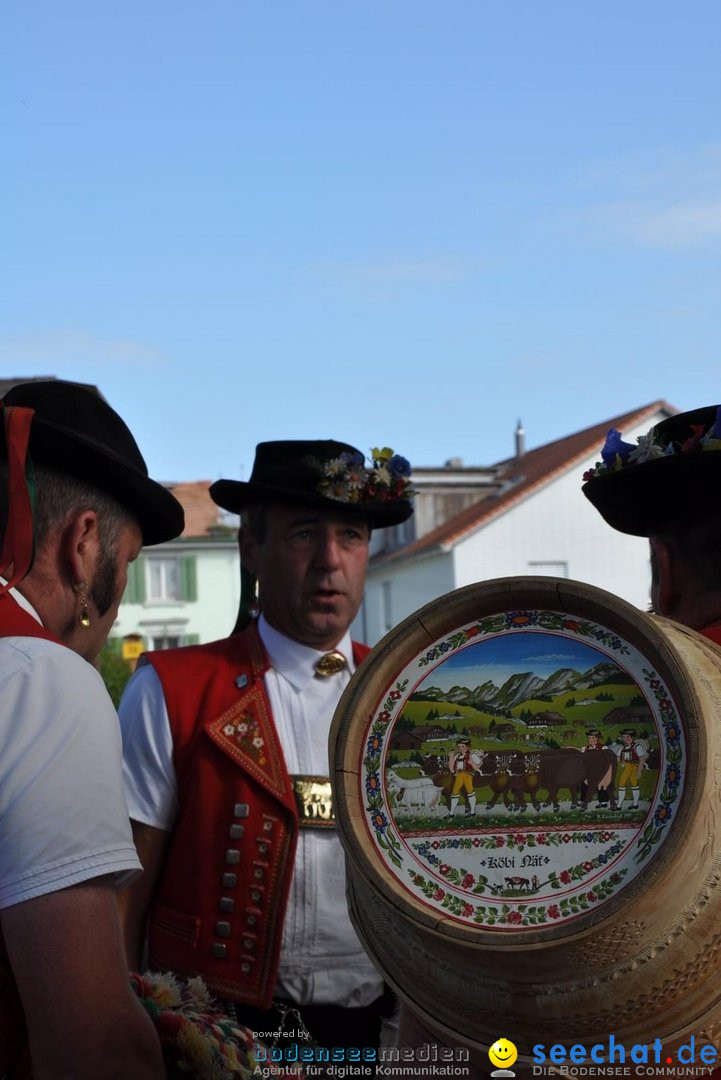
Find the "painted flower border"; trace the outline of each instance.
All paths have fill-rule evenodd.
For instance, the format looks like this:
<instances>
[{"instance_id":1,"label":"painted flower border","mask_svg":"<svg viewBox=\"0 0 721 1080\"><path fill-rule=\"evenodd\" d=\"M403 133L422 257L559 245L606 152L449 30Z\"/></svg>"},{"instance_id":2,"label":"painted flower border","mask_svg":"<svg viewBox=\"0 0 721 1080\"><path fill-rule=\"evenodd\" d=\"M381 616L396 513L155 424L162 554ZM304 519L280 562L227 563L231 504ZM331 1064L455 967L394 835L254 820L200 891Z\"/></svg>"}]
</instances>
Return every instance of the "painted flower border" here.
<instances>
[{"instance_id":1,"label":"painted flower border","mask_svg":"<svg viewBox=\"0 0 721 1080\"><path fill-rule=\"evenodd\" d=\"M656 700L665 737L665 773L664 782L653 817L642 833L637 846L636 860L639 864L651 853L660 840L673 815L673 810L681 789L683 753L682 736L682 727L674 705L661 680L654 671L643 668L642 672L649 688Z\"/></svg>"},{"instance_id":2,"label":"painted flower border","mask_svg":"<svg viewBox=\"0 0 721 1080\"><path fill-rule=\"evenodd\" d=\"M397 708L408 686L409 677L395 682L374 716L367 736L362 778L369 824L378 847L397 870L405 869L411 880L426 896L457 917L483 922L480 912L488 910L490 919L485 925L504 924L499 912L507 908L513 919L504 921L509 925L533 925L557 918L569 918L606 899L628 874L626 868L615 871L587 893L572 894L555 905L521 905L515 909L508 904L486 907L482 904L469 913L467 902L446 892L405 863L404 847L392 822L381 779L381 766L385 739ZM504 632L530 629L569 632L591 643L597 643L621 656L631 656L631 649L617 634L591 621L544 609L528 609L504 612L486 617L443 638L406 666L406 671L414 664L422 668L478 639ZM658 673L642 667L643 676L658 705L665 739L663 762L666 770L664 784L651 820L638 840L635 861L639 867L655 849L671 820L681 790L683 753L682 726L672 701ZM561 915L550 915L550 909L557 907Z\"/></svg>"},{"instance_id":3,"label":"painted flower border","mask_svg":"<svg viewBox=\"0 0 721 1080\"><path fill-rule=\"evenodd\" d=\"M488 878L482 874L476 875L464 868L456 868L444 863L430 850L436 845L431 841L422 841L410 845L427 864L437 867L439 875L460 890L464 892L469 891L475 895L494 895L489 886ZM581 863L568 867L559 872L551 871L548 876L548 881L552 889L562 889L582 880L590 874L616 857L623 849L623 841L617 837L616 841L607 849Z\"/></svg>"},{"instance_id":4,"label":"painted flower border","mask_svg":"<svg viewBox=\"0 0 721 1080\"><path fill-rule=\"evenodd\" d=\"M593 889L562 898L557 903L524 905L520 908L509 903L475 905L445 890L435 882L429 880L415 870L407 869L410 880L423 894L454 916L469 920L484 928L495 926L512 928L512 929L551 923L567 919L585 912L615 893L627 872L626 868L615 871L598 883Z\"/></svg>"},{"instance_id":5,"label":"painted flower border","mask_svg":"<svg viewBox=\"0 0 721 1080\"><path fill-rule=\"evenodd\" d=\"M435 839L428 842L434 850L444 850L448 848L460 848L481 847L485 849L498 850L504 847L522 852L527 847L547 846L552 847L570 843L604 843L620 839L617 831L606 829L579 830L550 833L511 833L504 835L499 833L480 837L453 837Z\"/></svg>"}]
</instances>

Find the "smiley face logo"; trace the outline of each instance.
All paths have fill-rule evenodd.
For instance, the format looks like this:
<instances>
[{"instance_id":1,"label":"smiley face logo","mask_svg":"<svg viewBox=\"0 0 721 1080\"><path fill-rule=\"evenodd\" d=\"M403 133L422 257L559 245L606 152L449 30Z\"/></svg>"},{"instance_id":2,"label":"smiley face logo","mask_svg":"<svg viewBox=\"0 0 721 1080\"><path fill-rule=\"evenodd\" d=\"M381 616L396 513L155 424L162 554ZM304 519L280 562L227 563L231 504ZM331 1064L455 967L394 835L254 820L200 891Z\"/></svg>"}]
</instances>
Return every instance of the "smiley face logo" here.
<instances>
[{"instance_id":1,"label":"smiley face logo","mask_svg":"<svg viewBox=\"0 0 721 1080\"><path fill-rule=\"evenodd\" d=\"M511 1041L505 1038L500 1038L491 1046L488 1052L489 1059L494 1066L503 1069L510 1068L515 1062L518 1056L516 1047Z\"/></svg>"}]
</instances>

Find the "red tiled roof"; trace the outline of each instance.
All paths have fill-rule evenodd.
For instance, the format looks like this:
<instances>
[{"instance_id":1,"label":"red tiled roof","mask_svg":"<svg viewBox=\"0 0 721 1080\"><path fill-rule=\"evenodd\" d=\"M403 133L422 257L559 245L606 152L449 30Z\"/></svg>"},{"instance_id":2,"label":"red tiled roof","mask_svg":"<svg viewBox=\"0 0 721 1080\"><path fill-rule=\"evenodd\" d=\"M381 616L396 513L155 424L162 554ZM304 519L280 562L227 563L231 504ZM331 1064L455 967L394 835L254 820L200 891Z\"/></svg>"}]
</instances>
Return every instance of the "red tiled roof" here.
<instances>
[{"instance_id":1,"label":"red tiled roof","mask_svg":"<svg viewBox=\"0 0 721 1080\"><path fill-rule=\"evenodd\" d=\"M219 507L214 503L210 497L208 490L212 480L173 484L170 488L173 494L183 506L185 513L185 528L182 534L182 538L195 538L208 536L211 530L221 524Z\"/></svg>"},{"instance_id":2,"label":"red tiled roof","mask_svg":"<svg viewBox=\"0 0 721 1080\"><path fill-rule=\"evenodd\" d=\"M486 495L444 523L416 540L389 553L381 552L372 560L373 565L404 559L435 550L447 549L464 536L481 527L595 452L600 456L600 449L610 428L627 429L636 426L663 410L671 415L679 411L662 399L627 413L618 416L525 453L521 459L513 458L497 463L498 479L502 486L499 493Z\"/></svg>"}]
</instances>

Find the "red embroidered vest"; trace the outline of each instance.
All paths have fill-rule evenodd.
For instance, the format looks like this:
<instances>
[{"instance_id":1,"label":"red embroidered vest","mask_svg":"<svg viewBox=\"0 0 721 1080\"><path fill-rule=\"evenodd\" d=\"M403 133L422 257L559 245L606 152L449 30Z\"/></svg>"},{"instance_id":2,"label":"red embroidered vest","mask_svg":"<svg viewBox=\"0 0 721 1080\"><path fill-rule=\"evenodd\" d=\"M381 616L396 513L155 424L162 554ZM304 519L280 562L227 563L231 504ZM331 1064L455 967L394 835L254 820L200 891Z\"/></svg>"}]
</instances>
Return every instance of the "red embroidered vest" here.
<instances>
[{"instance_id":1,"label":"red embroidered vest","mask_svg":"<svg viewBox=\"0 0 721 1080\"><path fill-rule=\"evenodd\" d=\"M277 974L283 927L294 862L298 825L295 801L262 678L269 665L254 624L245 631L218 642L146 655L162 683L171 727L180 803L179 813L149 921L148 936L151 967L202 976L209 987L221 997L263 1008L270 1007ZM354 660L359 663L370 649L354 642Z\"/></svg>"},{"instance_id":2,"label":"red embroidered vest","mask_svg":"<svg viewBox=\"0 0 721 1080\"><path fill-rule=\"evenodd\" d=\"M0 1075L11 1080L30 1080L31 1070L27 1033L23 1011L2 935L0 930ZM42 627L31 615L21 608L6 592L0 595L0 637L36 637L58 642L56 638ZM19 723L22 718L16 718Z\"/></svg>"}]
</instances>

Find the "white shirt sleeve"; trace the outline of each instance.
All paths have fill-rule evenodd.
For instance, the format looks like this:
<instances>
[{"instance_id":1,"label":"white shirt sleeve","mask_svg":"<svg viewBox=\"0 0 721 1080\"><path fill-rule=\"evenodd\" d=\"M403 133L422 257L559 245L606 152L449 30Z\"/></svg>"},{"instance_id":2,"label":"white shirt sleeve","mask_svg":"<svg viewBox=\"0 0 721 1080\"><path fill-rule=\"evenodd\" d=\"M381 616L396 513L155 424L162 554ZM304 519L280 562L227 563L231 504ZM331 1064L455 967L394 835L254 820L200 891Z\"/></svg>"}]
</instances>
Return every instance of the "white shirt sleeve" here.
<instances>
[{"instance_id":1,"label":"white shirt sleeve","mask_svg":"<svg viewBox=\"0 0 721 1080\"><path fill-rule=\"evenodd\" d=\"M126 686L119 707L119 714L123 746L123 771L127 801L130 817L135 821L168 831L172 830L178 813L178 789L173 757L173 746L167 710L161 683L152 665L146 664L138 667Z\"/></svg>"},{"instance_id":2,"label":"white shirt sleeve","mask_svg":"<svg viewBox=\"0 0 721 1080\"><path fill-rule=\"evenodd\" d=\"M116 886L127 884L141 868L132 841L122 782L120 735L115 711L98 672L74 652L39 638L7 638L0 643L0 720L3 747L0 764L0 909L101 876L112 875Z\"/></svg>"}]
</instances>

